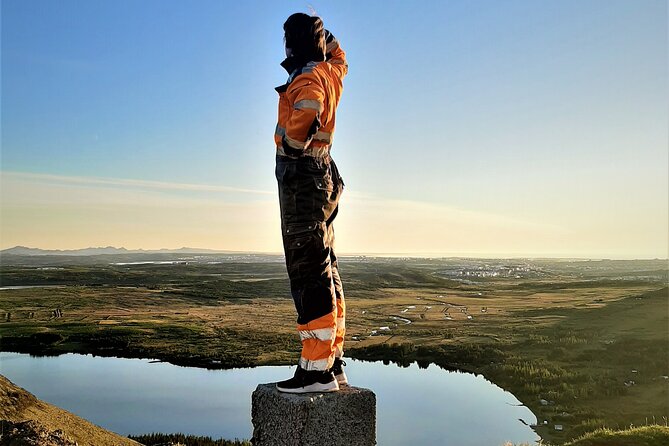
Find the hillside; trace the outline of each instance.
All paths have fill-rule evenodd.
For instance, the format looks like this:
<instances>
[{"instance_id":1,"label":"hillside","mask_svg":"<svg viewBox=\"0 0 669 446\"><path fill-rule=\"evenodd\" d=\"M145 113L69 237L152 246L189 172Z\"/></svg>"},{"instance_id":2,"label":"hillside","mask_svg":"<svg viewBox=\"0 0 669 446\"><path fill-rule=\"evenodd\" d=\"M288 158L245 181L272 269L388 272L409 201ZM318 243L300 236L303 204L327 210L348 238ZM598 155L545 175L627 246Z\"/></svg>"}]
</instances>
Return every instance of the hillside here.
<instances>
[{"instance_id":1,"label":"hillside","mask_svg":"<svg viewBox=\"0 0 669 446\"><path fill-rule=\"evenodd\" d=\"M141 444L130 439L106 430L87 421L71 413L38 399L33 395L0 375L0 420L3 420L2 425L4 434L0 439L0 444L33 444L41 446L68 446L76 444L80 446L137 446ZM22 438L24 442L17 441L18 438Z\"/></svg>"}]
</instances>

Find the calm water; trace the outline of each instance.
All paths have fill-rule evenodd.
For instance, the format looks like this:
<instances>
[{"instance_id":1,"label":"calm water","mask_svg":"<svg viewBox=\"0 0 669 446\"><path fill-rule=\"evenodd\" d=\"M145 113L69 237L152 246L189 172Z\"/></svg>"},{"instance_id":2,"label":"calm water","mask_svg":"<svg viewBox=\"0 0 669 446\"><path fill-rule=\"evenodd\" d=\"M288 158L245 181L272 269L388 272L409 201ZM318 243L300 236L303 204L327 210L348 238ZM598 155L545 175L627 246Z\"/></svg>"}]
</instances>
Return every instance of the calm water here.
<instances>
[{"instance_id":1,"label":"calm water","mask_svg":"<svg viewBox=\"0 0 669 446\"><path fill-rule=\"evenodd\" d=\"M210 370L179 366L142 359L100 358L87 355L66 354L56 357L32 357L28 355L2 352L0 356L0 374L44 400L70 411L108 429L124 435L157 432L180 432L217 438L250 438L252 434L250 415L251 395L258 383L274 382L291 376L294 370L290 367L257 367L252 369ZM478 376L471 374L445 371L434 366L420 370L415 364L405 369L394 365L347 360L347 374L353 385L372 389L377 394L377 441L382 446L414 444L477 445L501 445L506 441L532 443L540 438L520 420L530 424L536 423L536 417L511 394Z\"/></svg>"}]
</instances>

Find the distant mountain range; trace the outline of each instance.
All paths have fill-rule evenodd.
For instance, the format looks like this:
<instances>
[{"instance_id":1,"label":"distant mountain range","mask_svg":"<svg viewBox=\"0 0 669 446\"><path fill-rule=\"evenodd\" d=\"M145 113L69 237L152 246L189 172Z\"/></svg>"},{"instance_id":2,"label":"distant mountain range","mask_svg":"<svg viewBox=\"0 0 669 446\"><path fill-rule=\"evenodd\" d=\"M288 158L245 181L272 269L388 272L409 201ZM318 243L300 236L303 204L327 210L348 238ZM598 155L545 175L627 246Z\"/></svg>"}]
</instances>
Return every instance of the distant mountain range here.
<instances>
[{"instance_id":1,"label":"distant mountain range","mask_svg":"<svg viewBox=\"0 0 669 446\"><path fill-rule=\"evenodd\" d=\"M91 247L82 249L66 250L47 250L36 248L32 248L21 246L5 249L0 251L0 255L17 255L30 256L53 255L86 256L112 254L155 254L160 253L165 254L169 254L173 253L178 254L186 253L193 254L199 254L233 253L233 251L227 251L184 247L176 249L142 250L144 249L134 250L129 250L123 247L119 248L110 246L106 247Z\"/></svg>"}]
</instances>

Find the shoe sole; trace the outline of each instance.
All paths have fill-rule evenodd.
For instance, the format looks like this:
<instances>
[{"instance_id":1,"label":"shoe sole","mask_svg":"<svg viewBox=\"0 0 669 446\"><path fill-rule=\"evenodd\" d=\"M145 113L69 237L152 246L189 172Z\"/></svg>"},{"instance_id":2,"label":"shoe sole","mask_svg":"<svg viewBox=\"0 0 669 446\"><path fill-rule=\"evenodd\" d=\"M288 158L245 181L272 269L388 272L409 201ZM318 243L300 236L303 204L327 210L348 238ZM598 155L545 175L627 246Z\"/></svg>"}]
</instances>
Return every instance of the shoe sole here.
<instances>
[{"instance_id":1,"label":"shoe sole","mask_svg":"<svg viewBox=\"0 0 669 446\"><path fill-rule=\"evenodd\" d=\"M335 377L339 385L343 385L348 386L348 382L347 377L344 372L343 374L337 375Z\"/></svg>"},{"instance_id":2,"label":"shoe sole","mask_svg":"<svg viewBox=\"0 0 669 446\"><path fill-rule=\"evenodd\" d=\"M336 380L329 383L323 384L319 383L315 383L307 386L296 388L283 388L277 385L276 387L278 391L286 393L293 393L297 394L302 393L313 393L334 392L339 390L339 386Z\"/></svg>"}]
</instances>

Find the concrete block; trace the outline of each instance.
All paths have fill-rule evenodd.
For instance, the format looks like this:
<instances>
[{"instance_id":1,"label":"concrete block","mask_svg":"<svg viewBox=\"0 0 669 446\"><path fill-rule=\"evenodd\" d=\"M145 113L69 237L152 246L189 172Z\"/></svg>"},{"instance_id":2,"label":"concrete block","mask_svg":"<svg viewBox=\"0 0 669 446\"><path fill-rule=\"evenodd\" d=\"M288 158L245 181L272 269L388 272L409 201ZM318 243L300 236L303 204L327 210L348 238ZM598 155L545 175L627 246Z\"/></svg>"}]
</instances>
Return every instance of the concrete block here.
<instances>
[{"instance_id":1,"label":"concrete block","mask_svg":"<svg viewBox=\"0 0 669 446\"><path fill-rule=\"evenodd\" d=\"M258 385L252 396L252 421L254 429L252 442L254 446L376 446L376 396L371 390L353 387L342 387L338 392L324 393L294 394L281 393L276 390L275 383Z\"/></svg>"}]
</instances>

